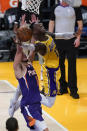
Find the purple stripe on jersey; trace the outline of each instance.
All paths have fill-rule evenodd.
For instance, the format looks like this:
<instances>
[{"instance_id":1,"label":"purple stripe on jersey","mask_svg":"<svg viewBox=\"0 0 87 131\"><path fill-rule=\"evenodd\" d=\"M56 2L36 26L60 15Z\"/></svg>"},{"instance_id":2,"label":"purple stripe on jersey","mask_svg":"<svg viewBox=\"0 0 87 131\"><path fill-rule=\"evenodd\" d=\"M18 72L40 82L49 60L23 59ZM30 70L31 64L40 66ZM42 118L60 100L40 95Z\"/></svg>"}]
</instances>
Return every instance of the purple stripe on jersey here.
<instances>
[{"instance_id":1,"label":"purple stripe on jersey","mask_svg":"<svg viewBox=\"0 0 87 131\"><path fill-rule=\"evenodd\" d=\"M48 81L50 83L47 83L51 85L49 85L50 87L50 96L53 97L57 95L57 91L56 82L55 72L59 69L59 65L58 68L51 68L45 67L47 68L48 76L49 76Z\"/></svg>"}]
</instances>

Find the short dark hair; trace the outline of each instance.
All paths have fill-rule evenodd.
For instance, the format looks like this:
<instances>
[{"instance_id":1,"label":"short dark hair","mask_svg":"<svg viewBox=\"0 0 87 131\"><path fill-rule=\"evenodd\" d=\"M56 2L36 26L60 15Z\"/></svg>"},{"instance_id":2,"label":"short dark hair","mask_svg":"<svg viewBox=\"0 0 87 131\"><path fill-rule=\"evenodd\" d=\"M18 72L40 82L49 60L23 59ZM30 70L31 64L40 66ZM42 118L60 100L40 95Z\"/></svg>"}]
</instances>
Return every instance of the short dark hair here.
<instances>
[{"instance_id":1,"label":"short dark hair","mask_svg":"<svg viewBox=\"0 0 87 131\"><path fill-rule=\"evenodd\" d=\"M18 130L19 126L18 128L18 122L16 118L12 117L11 117L7 119L6 122L6 129L9 131L14 131Z\"/></svg>"}]
</instances>

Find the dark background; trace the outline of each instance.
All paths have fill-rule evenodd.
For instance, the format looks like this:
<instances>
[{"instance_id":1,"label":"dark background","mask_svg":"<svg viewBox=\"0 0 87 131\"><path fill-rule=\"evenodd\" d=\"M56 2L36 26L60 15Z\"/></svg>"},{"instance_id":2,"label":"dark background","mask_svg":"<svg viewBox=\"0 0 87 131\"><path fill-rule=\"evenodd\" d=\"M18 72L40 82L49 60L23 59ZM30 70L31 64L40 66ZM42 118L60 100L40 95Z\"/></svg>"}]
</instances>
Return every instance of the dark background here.
<instances>
[{"instance_id":1,"label":"dark background","mask_svg":"<svg viewBox=\"0 0 87 131\"><path fill-rule=\"evenodd\" d=\"M21 4L19 4L19 9L18 7L16 8L11 8L6 11L4 15L4 18L0 18L0 61L12 61L14 60L14 56L16 51L16 48L14 43L12 39L13 36L14 38L14 34L12 30L13 30L14 22L16 19L20 20L19 16L17 15L19 10L20 17L21 15ZM84 58L87 57L87 7L81 6L82 15L83 19L83 32L81 38L81 44L79 48L78 55L78 57ZM47 30L48 28L48 23L50 18L51 10L54 4L54 0L50 0L50 3L49 0L45 0L41 3L40 10L40 14L39 18L44 25ZM12 20L13 21L9 22L8 18L12 18ZM76 27L77 29L77 26Z\"/></svg>"}]
</instances>

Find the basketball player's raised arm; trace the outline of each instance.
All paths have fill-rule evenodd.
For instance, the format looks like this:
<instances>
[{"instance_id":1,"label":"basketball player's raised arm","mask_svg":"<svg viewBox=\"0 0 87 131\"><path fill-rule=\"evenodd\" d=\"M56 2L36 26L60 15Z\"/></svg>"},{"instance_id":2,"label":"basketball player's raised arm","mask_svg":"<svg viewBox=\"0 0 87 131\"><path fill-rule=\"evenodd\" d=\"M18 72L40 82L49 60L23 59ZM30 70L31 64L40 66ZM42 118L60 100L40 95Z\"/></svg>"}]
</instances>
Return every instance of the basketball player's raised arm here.
<instances>
[{"instance_id":1,"label":"basketball player's raised arm","mask_svg":"<svg viewBox=\"0 0 87 131\"><path fill-rule=\"evenodd\" d=\"M30 51L29 58L28 58L31 63L34 61L35 53L35 51Z\"/></svg>"},{"instance_id":2,"label":"basketball player's raised arm","mask_svg":"<svg viewBox=\"0 0 87 131\"><path fill-rule=\"evenodd\" d=\"M15 93L14 93L13 97L10 102L9 111L10 118L11 117L13 117L14 113L14 111L15 111L19 108L20 104L20 101L18 101L19 96L20 98L21 93L20 86L17 87L19 88L17 88ZM18 79L21 75L20 76L21 73L21 69L20 65L22 57L22 48L18 45L17 44L17 49L15 57L13 66L14 68L15 75ZM15 109L16 110L14 110L14 109Z\"/></svg>"},{"instance_id":3,"label":"basketball player's raised arm","mask_svg":"<svg viewBox=\"0 0 87 131\"><path fill-rule=\"evenodd\" d=\"M17 49L14 61L13 68L14 66L15 75L18 75L17 74L17 72L21 72L21 66L22 54L22 48L18 45L17 44ZM16 76L16 77L17 77L17 76Z\"/></svg>"}]
</instances>

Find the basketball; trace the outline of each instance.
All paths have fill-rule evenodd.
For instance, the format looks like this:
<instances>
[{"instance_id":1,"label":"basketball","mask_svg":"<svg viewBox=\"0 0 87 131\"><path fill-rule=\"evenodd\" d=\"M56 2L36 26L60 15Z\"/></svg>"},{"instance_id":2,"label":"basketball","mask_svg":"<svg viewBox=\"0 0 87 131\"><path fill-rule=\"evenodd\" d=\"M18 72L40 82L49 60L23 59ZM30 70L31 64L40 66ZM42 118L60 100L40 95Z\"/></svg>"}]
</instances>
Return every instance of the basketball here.
<instances>
[{"instance_id":1,"label":"basketball","mask_svg":"<svg viewBox=\"0 0 87 131\"><path fill-rule=\"evenodd\" d=\"M21 42L25 42L30 40L32 36L32 30L29 28L25 27L22 27L18 28L17 32L17 36L18 38Z\"/></svg>"}]
</instances>

